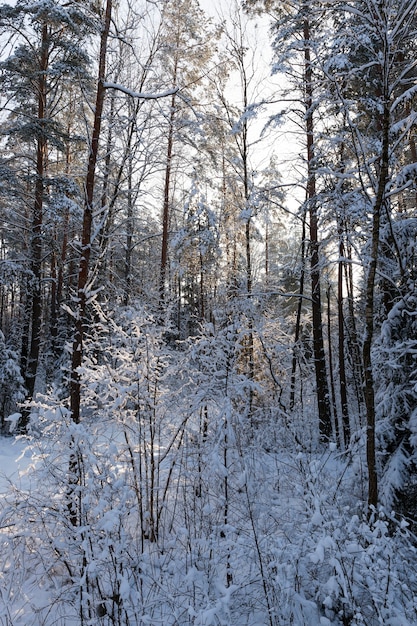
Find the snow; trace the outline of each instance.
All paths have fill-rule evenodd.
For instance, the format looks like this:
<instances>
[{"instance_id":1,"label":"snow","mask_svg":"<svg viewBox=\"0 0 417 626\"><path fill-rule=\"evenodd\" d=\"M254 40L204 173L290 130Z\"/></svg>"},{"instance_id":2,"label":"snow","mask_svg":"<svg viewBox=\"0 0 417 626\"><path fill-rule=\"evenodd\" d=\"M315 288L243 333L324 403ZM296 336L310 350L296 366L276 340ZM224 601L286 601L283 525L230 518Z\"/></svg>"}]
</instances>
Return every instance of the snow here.
<instances>
[{"instance_id":1,"label":"snow","mask_svg":"<svg viewBox=\"0 0 417 626\"><path fill-rule=\"evenodd\" d=\"M22 414L20 413L14 413L5 418L5 422L10 422L9 432L11 433L15 430L18 423L22 416Z\"/></svg>"},{"instance_id":2,"label":"snow","mask_svg":"<svg viewBox=\"0 0 417 626\"><path fill-rule=\"evenodd\" d=\"M302 445L280 413L262 414L259 422L248 429L248 380L231 362L241 337L234 326L213 328L183 344L180 351L169 348L158 330L141 311L126 309L112 320L111 331L100 336L106 350L98 360L93 350L83 364L83 398L85 410L80 424L74 424L60 394L39 395L33 409L32 435L25 438L0 438L0 551L3 567L0 577L0 596L9 614L0 615L0 626L79 626L81 613L86 624L190 626L202 625L243 626L318 626L415 624L417 587L416 548L406 524L381 510L368 520L362 492L365 447L361 439L344 455L334 445L322 446L310 443L317 423L312 411L297 434L310 444Z\"/></svg>"},{"instance_id":3,"label":"snow","mask_svg":"<svg viewBox=\"0 0 417 626\"><path fill-rule=\"evenodd\" d=\"M401 576L401 557L389 534L384 516L377 518L374 527L352 509L354 488L354 468L343 462L336 451L291 453L280 448L271 453L229 450L227 472L222 454L196 448L197 441L187 443L188 461L177 459L174 467L165 453L158 471L161 490L173 471L172 489L168 483L167 501L161 512L164 527L158 540L142 543L138 506L122 424L117 427L103 420L78 425L56 426L51 440L0 439L3 502L0 547L7 560L0 588L17 626L60 623L72 626L80 623L71 606L82 591L108 614L123 608L119 624L130 622L153 625L211 624L269 626L267 603L275 626L289 624L341 626L340 606L358 613L351 626L379 624L370 606L383 604L398 594L390 614L385 613L384 624L411 624L399 599L410 592L406 585L416 576L411 568L407 572L408 579ZM64 479L66 436L75 442L83 456L84 484L81 493L84 504L83 524L72 530L67 521L67 504L60 505L60 481ZM225 524L223 484L227 476L230 510ZM152 510L143 508L143 527L150 529L154 521ZM28 621L29 605L43 621ZM199 476L202 484L201 497L195 497L195 481ZM213 431L212 445L216 448L224 444ZM54 413L51 407L45 410L46 420L53 423ZM232 407L219 413L232 421ZM19 503L15 513L6 504ZM21 581L23 595L17 590L17 580ZM15 538L11 553L9 535ZM35 540L36 551L27 551ZM265 578L267 597L261 584ZM345 494L350 492L350 506ZM234 437L233 448L240 440ZM400 523L402 533L408 530Z\"/></svg>"},{"instance_id":4,"label":"snow","mask_svg":"<svg viewBox=\"0 0 417 626\"><path fill-rule=\"evenodd\" d=\"M30 471L32 464L32 455L30 451L27 447L27 442L23 439L17 439L0 436L0 495L8 493L12 487L27 490L31 487Z\"/></svg>"},{"instance_id":5,"label":"snow","mask_svg":"<svg viewBox=\"0 0 417 626\"><path fill-rule=\"evenodd\" d=\"M120 84L110 82L106 82L102 85L108 89L112 89L124 93L132 98L137 99L152 100L157 99L164 98L175 95L179 92L179 88L170 89L159 93L141 92L137 92L130 89Z\"/></svg>"}]
</instances>

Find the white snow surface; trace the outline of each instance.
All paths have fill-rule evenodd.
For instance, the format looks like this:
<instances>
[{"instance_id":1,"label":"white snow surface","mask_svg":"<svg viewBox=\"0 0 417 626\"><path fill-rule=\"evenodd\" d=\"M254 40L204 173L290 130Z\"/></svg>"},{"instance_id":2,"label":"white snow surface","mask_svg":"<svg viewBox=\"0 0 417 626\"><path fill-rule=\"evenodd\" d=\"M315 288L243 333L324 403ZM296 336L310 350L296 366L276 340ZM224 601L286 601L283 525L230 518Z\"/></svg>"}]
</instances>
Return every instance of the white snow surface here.
<instances>
[{"instance_id":1,"label":"white snow surface","mask_svg":"<svg viewBox=\"0 0 417 626\"><path fill-rule=\"evenodd\" d=\"M0 437L0 496L9 492L11 488L17 488L27 492L31 487L31 468L33 469L32 453L27 448L28 444L25 439L17 439L9 437Z\"/></svg>"},{"instance_id":2,"label":"white snow surface","mask_svg":"<svg viewBox=\"0 0 417 626\"><path fill-rule=\"evenodd\" d=\"M402 576L400 549L406 549L392 542L384 516L378 516L370 526L361 515L358 494L350 502L343 490L353 487L352 476L358 467L355 463L348 465L334 447L321 453L252 452L230 453L228 470L224 466L224 456L211 449L199 474L206 492L195 498L198 474L197 451L189 449L188 470L169 465L166 448L157 452L166 481L171 471L175 478L161 513L165 526L153 543L139 535L138 503L130 477L124 437L114 426L102 424L90 432L83 425L68 428L83 455L84 470L92 475L83 492L84 525L74 529L68 522L68 510L59 504L63 497L54 481L67 462L58 440L43 446L36 440L30 450L25 439L0 438L1 493L3 500L0 539L0 555L5 568L0 576L0 590L4 605L0 610L0 626L75 626L80 624L79 610L84 611L84 624L192 625L197 626L281 626L291 623L301 626L340 626L349 614L352 626L385 624L411 626L414 608L411 594L407 607L403 594L411 592L415 583L415 567ZM230 508L226 526L222 483L228 477ZM142 525L151 524L153 514L144 510ZM11 507L20 509L15 515Z\"/></svg>"}]
</instances>

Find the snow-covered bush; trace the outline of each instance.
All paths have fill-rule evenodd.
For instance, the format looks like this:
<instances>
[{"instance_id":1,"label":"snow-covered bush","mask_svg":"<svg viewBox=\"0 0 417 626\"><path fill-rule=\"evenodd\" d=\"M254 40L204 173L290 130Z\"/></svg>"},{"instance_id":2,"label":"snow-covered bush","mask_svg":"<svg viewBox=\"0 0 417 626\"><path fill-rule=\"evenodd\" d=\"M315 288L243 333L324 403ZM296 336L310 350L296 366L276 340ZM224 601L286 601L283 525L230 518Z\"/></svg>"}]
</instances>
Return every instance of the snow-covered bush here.
<instances>
[{"instance_id":1,"label":"snow-covered bush","mask_svg":"<svg viewBox=\"0 0 417 626\"><path fill-rule=\"evenodd\" d=\"M102 318L99 345L90 337L82 372L85 401L81 425L73 423L59 391L37 399L26 454L32 454L29 487L11 489L0 502L0 556L4 565L0 577L0 626L128 626L289 626L376 626L382 624L408 626L416 622L415 590L417 586L415 547L405 525L378 513L369 521L364 514L362 444L352 451L353 460L331 448L320 454L290 438L282 419L267 422L271 446L252 433L249 391L262 392L259 382L250 379L241 364L241 334L233 321L217 329L210 325L175 351L169 347L153 318L137 306Z\"/></svg>"},{"instance_id":2,"label":"snow-covered bush","mask_svg":"<svg viewBox=\"0 0 417 626\"><path fill-rule=\"evenodd\" d=\"M381 451L381 471L380 492L381 500L389 512L397 504L397 499L413 482L417 459L417 450L413 436L416 431L415 417L417 408L417 394L416 390L417 374L416 352L417 348L417 295L413 286L408 293L394 304L382 326L380 344L376 350L379 366L379 374L377 380L377 414L378 420L377 429Z\"/></svg>"},{"instance_id":3,"label":"snow-covered bush","mask_svg":"<svg viewBox=\"0 0 417 626\"><path fill-rule=\"evenodd\" d=\"M24 400L25 395L24 382L20 372L17 354L6 345L3 333L0 330L0 433L7 433L11 426L15 425L15 420L8 421L9 417L15 415L18 410L18 404Z\"/></svg>"}]
</instances>

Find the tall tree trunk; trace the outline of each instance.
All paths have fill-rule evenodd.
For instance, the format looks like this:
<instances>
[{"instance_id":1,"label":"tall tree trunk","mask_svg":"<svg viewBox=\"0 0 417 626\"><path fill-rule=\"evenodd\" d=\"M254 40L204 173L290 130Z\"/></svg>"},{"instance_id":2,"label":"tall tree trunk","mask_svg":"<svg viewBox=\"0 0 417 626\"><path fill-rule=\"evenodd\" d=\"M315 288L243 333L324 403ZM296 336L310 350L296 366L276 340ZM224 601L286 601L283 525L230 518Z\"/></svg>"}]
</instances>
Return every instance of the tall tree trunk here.
<instances>
[{"instance_id":1,"label":"tall tree trunk","mask_svg":"<svg viewBox=\"0 0 417 626\"><path fill-rule=\"evenodd\" d=\"M52 367L54 368L61 353L63 340L62 333L60 326L61 319L60 309L63 298L64 284L64 270L67 258L69 235L70 213L69 203L66 201L61 219L60 225L55 227L51 264L51 307L49 324L50 332L50 341L52 357ZM71 143L69 139L72 135L73 129L72 119L74 106L74 98L70 89L70 111L67 124L66 132L68 137L65 148L65 176L70 177L71 173ZM66 284L66 288L70 290L70 285ZM63 326L67 328L67 322Z\"/></svg>"},{"instance_id":2,"label":"tall tree trunk","mask_svg":"<svg viewBox=\"0 0 417 626\"><path fill-rule=\"evenodd\" d=\"M206 300L205 293L205 282L204 277L205 279L204 262L204 256L202 250L201 243L199 246L199 264L200 268L199 287L199 307L198 305L199 312L199 316L201 320L205 320L206 313L205 300ZM200 219L199 221L199 231L200 229Z\"/></svg>"},{"instance_id":3,"label":"tall tree trunk","mask_svg":"<svg viewBox=\"0 0 417 626\"><path fill-rule=\"evenodd\" d=\"M323 335L320 278L320 264L318 230L318 219L316 199L316 187L314 143L313 94L313 75L311 61L310 38L310 25L307 18L304 22L304 51L306 123L307 145L307 201L309 213L310 257L313 339L313 346L315 369L316 385L319 419L319 431L321 441L325 442L329 440L332 432L329 396Z\"/></svg>"},{"instance_id":4,"label":"tall tree trunk","mask_svg":"<svg viewBox=\"0 0 417 626\"><path fill-rule=\"evenodd\" d=\"M124 285L124 293L123 302L124 306L128 306L131 295L132 271L133 232L134 228L133 193L133 169L132 158L130 156L127 162L128 171L127 180L128 184L127 199L127 215L125 252L124 267L124 276L125 280Z\"/></svg>"},{"instance_id":5,"label":"tall tree trunk","mask_svg":"<svg viewBox=\"0 0 417 626\"><path fill-rule=\"evenodd\" d=\"M33 211L30 249L31 255L31 275L29 291L30 302L27 307L30 312L28 355L24 374L25 386L27 390L27 401L32 400L34 393L39 359L42 310L41 276L42 270L42 236L44 181L47 151L47 145L45 121L46 111L46 75L49 60L48 39L48 27L45 22L42 27L42 32L40 62L38 82L37 119L39 126L37 139L36 172L34 207ZM30 408L23 410L20 427L24 431L27 427L30 415Z\"/></svg>"},{"instance_id":6,"label":"tall tree trunk","mask_svg":"<svg viewBox=\"0 0 417 626\"><path fill-rule=\"evenodd\" d=\"M357 413L361 415L364 402L363 388L362 383L364 379L362 358L356 323L356 314L354 300L354 286L352 264L352 252L350 244L346 243L346 250L347 262L344 266L345 282L347 295L348 313L348 317L344 319L347 321L346 327L348 331L347 342L352 365L353 379L357 403Z\"/></svg>"},{"instance_id":7,"label":"tall tree trunk","mask_svg":"<svg viewBox=\"0 0 417 626\"><path fill-rule=\"evenodd\" d=\"M292 363L290 383L290 400L289 404L291 411L294 407L295 401L295 393L296 373L298 357L300 346L301 320L303 301L305 277L305 253L306 241L305 243L306 235L306 216L304 212L302 224L301 258L301 268L299 292L296 317L294 343L292 354Z\"/></svg>"},{"instance_id":8,"label":"tall tree trunk","mask_svg":"<svg viewBox=\"0 0 417 626\"><path fill-rule=\"evenodd\" d=\"M248 214L245 225L245 246L246 268L246 289L249 302L252 296L252 261L251 238L251 214L250 199L251 193L250 189L249 166L249 153L248 122L245 116L242 125L242 140L240 149L243 167L244 209ZM248 320L248 333L246 339L246 353L248 373L248 377L251 382L255 379L254 339L253 326L253 315L249 306L250 316ZM243 94L243 111L246 112L249 106L248 83L244 62L244 48L240 49L239 61ZM249 414L252 415L253 395L254 395L252 387L249 388Z\"/></svg>"},{"instance_id":9,"label":"tall tree trunk","mask_svg":"<svg viewBox=\"0 0 417 626\"><path fill-rule=\"evenodd\" d=\"M162 308L165 302L166 277L168 260L169 219L170 217L170 187L172 168L172 161L174 138L174 132L175 110L176 97L173 93L171 100L171 109L169 119L169 123L167 147L167 153L165 170L164 191L163 204L162 227L161 261L160 272L160 307ZM174 72L174 86L176 79L176 66Z\"/></svg>"},{"instance_id":10,"label":"tall tree trunk","mask_svg":"<svg viewBox=\"0 0 417 626\"><path fill-rule=\"evenodd\" d=\"M379 246L381 214L386 201L385 193L389 169L389 137L390 115L388 97L384 102L384 107L382 123L382 146L375 202L373 208L371 245L369 265L366 281L365 320L365 335L362 349L364 377L364 391L367 421L367 432L366 445L368 476L368 505L376 508L378 501L378 488L375 443L375 392L371 352L374 328L374 309L375 285Z\"/></svg>"},{"instance_id":11,"label":"tall tree trunk","mask_svg":"<svg viewBox=\"0 0 417 626\"><path fill-rule=\"evenodd\" d=\"M337 308L338 312L338 354L339 376L339 386L341 405L342 419L343 441L345 449L348 447L350 439L350 426L347 393L346 367L345 360L345 323L343 306L344 302L343 295L343 272L345 263L344 259L345 249L344 251L343 232L341 226L339 226L339 251L338 274Z\"/></svg>"},{"instance_id":12,"label":"tall tree trunk","mask_svg":"<svg viewBox=\"0 0 417 626\"><path fill-rule=\"evenodd\" d=\"M408 137L408 142L411 158L411 163L417 163L417 148L415 138L415 131L414 126L410 129ZM407 115L411 115L411 103L407 101L406 104L406 109ZM417 189L415 192L415 208L417 208ZM414 177L414 185L416 188L417 177Z\"/></svg>"},{"instance_id":13,"label":"tall tree trunk","mask_svg":"<svg viewBox=\"0 0 417 626\"><path fill-rule=\"evenodd\" d=\"M337 444L340 449L341 446L341 435L339 425L339 419L336 400L335 383L335 379L333 371L333 355L331 327L331 296L330 283L327 290L327 332L328 350L329 372L331 399L331 406L334 422L334 432Z\"/></svg>"},{"instance_id":14,"label":"tall tree trunk","mask_svg":"<svg viewBox=\"0 0 417 626\"><path fill-rule=\"evenodd\" d=\"M265 227L265 239L264 243L265 247L265 260L264 262L265 280L268 289L270 280L269 274L269 268L270 264L269 255L269 241L270 237L269 230L269 226L268 222L266 222Z\"/></svg>"},{"instance_id":15,"label":"tall tree trunk","mask_svg":"<svg viewBox=\"0 0 417 626\"><path fill-rule=\"evenodd\" d=\"M344 311L343 280L346 269L346 265L345 236L347 240L347 232L345 211L345 207L342 201L342 207L336 218L338 234L339 253L337 287L337 308L338 330L338 355L339 377L339 390L341 406L342 430L340 438L342 446L346 451L350 442L350 423L348 403L345 354L345 318ZM340 148L340 170L343 175L346 171L345 156L345 145L342 141ZM343 120L344 127L348 126L345 112ZM342 181L341 193L343 198L345 189Z\"/></svg>"},{"instance_id":16,"label":"tall tree trunk","mask_svg":"<svg viewBox=\"0 0 417 626\"><path fill-rule=\"evenodd\" d=\"M62 240L60 253L60 257L58 265L57 279L56 298L57 320L57 325L60 316L59 313L59 308L63 299L64 283L64 270L67 258L69 235L70 211L68 206L66 206L64 211L62 229ZM55 333L55 341L53 347L54 356L57 357L59 348L58 332Z\"/></svg>"},{"instance_id":17,"label":"tall tree trunk","mask_svg":"<svg viewBox=\"0 0 417 626\"><path fill-rule=\"evenodd\" d=\"M53 248L51 253L50 272L51 285L50 302L50 309L49 326L51 349L52 356L56 353L56 349L58 328L58 316L59 306L57 297L58 275L58 257L56 247L58 239L57 228L54 226L53 243L52 242Z\"/></svg>"},{"instance_id":18,"label":"tall tree trunk","mask_svg":"<svg viewBox=\"0 0 417 626\"><path fill-rule=\"evenodd\" d=\"M88 296L87 292L92 240L91 242L96 164L97 160L104 102L105 92L104 82L105 78L107 43L110 29L112 8L112 0L107 0L104 23L101 35L99 59L98 81L97 85L95 110L93 128L85 186L85 200L83 218L81 246L81 255L78 274L77 309L72 355L70 386L70 405L72 418L75 423L79 423L80 419L81 385L79 369L82 363L83 351L83 343L86 325L86 308Z\"/></svg>"}]
</instances>

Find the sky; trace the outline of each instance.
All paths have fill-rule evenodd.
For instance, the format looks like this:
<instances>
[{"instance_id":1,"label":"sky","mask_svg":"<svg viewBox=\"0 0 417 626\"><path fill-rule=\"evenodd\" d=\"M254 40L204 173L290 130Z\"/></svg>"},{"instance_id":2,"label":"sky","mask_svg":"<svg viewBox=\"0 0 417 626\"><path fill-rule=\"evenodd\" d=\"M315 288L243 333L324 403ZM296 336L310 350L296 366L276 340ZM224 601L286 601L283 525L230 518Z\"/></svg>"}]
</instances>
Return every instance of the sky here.
<instances>
[{"instance_id":1,"label":"sky","mask_svg":"<svg viewBox=\"0 0 417 626\"><path fill-rule=\"evenodd\" d=\"M283 76L272 75L273 52L271 44L270 25L270 19L267 15L263 18L259 17L248 22L248 31L249 43L251 50L248 54L248 60L252 51L254 56L256 69L259 76L257 80L256 91L253 102L258 102L264 99L271 102L261 107L258 111L257 117L250 126L250 138L255 142L262 134L262 141L258 143L252 152L252 161L255 169L261 169L267 167L272 155L276 157L282 178L287 182L298 180L299 176L295 169L295 165L303 148L296 140L295 128L287 122L278 128L274 123L266 133L265 129L271 118L281 111L283 105L277 101L277 94L282 86ZM204 11L216 21L227 18L233 10L234 3L227 0L200 0L199 2ZM287 203L292 211L304 200L304 191L294 188L291 192L292 196L287 196ZM233 83L231 81L230 90L230 95L233 100ZM236 78L235 84L236 96L239 88ZM238 8L240 3L236 1Z\"/></svg>"}]
</instances>

